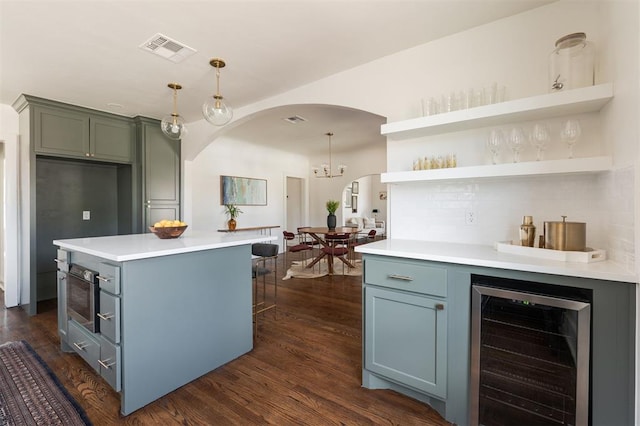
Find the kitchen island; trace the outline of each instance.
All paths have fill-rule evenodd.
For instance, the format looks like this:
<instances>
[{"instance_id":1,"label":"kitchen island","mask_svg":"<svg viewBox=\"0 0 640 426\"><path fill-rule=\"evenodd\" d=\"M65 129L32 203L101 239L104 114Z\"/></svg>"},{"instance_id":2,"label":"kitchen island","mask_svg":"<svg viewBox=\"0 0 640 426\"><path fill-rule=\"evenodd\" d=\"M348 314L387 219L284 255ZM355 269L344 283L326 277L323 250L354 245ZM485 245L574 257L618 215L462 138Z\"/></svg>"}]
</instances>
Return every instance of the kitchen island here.
<instances>
[{"instance_id":1,"label":"kitchen island","mask_svg":"<svg viewBox=\"0 0 640 426\"><path fill-rule=\"evenodd\" d=\"M252 321L251 244L275 240L275 236L222 234L215 232L196 232L189 230L179 238L162 240L151 234L145 234L59 240L53 242L58 248L58 324L62 350L78 352L121 396L121 414L126 415L251 350L253 346ZM69 316L67 310L68 271L71 264L98 272L99 298L95 314L100 329L93 333Z\"/></svg>"},{"instance_id":2,"label":"kitchen island","mask_svg":"<svg viewBox=\"0 0 640 426\"><path fill-rule=\"evenodd\" d=\"M570 331L561 340L561 345L548 349L545 338L542 345L535 344L533 328L527 325L527 333L512 332L519 328L506 319L500 323L509 337L496 346L482 346L480 329L483 322L481 301L492 300L478 297L478 286L492 285L524 292L524 303L506 299L506 306L521 306L532 311L536 309L536 303L529 304L527 295L552 295L557 298L569 297L570 292L584 294L590 306L590 324L586 346L590 358L578 376L586 377L588 397L574 398L585 405L590 422L580 421L558 424L633 424L635 393L636 302L638 276L612 261L585 263L555 261L499 252L490 246L411 240L387 239L359 246L355 249L363 255L363 354L362 385L370 389L392 389L430 404L447 420L455 424L482 424L478 380L491 374L519 387L510 397L493 399L494 405L483 413L502 413L503 409L516 411L530 403L518 402L517 396L539 385L541 389L562 389L560 376L550 375L546 383L537 372L532 382L522 368L541 361L533 355L546 351L563 351L562 341L573 341ZM480 362L479 354L485 347L513 357L494 372ZM553 412L554 417L559 413L539 404L534 412ZM568 401L559 393L553 400ZM529 420L510 424L528 424Z\"/></svg>"}]
</instances>

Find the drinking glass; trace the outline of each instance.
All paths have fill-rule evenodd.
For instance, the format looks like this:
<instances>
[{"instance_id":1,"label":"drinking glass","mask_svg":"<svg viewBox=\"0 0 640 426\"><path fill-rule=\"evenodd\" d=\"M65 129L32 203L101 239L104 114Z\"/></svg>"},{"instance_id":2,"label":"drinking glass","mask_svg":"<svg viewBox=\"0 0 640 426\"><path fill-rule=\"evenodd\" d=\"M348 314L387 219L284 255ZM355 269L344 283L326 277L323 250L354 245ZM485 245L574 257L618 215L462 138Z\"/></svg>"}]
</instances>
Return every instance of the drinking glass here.
<instances>
[{"instance_id":1,"label":"drinking glass","mask_svg":"<svg viewBox=\"0 0 640 426\"><path fill-rule=\"evenodd\" d=\"M547 125L542 123L536 123L533 128L530 135L530 140L532 145L537 149L537 153L536 160L539 161L543 160L544 150L550 139L550 133Z\"/></svg>"},{"instance_id":2,"label":"drinking glass","mask_svg":"<svg viewBox=\"0 0 640 426\"><path fill-rule=\"evenodd\" d=\"M562 140L568 145L569 151L569 159L573 158L573 147L577 142L581 135L581 126L579 120L575 119L568 119L563 123L560 134Z\"/></svg>"},{"instance_id":3,"label":"drinking glass","mask_svg":"<svg viewBox=\"0 0 640 426\"><path fill-rule=\"evenodd\" d=\"M520 161L520 153L523 149L526 142L526 139L522 128L518 127L514 127L509 131L508 144L512 151L514 156L513 162L516 163Z\"/></svg>"},{"instance_id":4,"label":"drinking glass","mask_svg":"<svg viewBox=\"0 0 640 426\"><path fill-rule=\"evenodd\" d=\"M492 129L487 140L487 146L490 151L492 155L492 164L497 164L499 154L501 147L504 143L504 139L503 135L502 130L498 129Z\"/></svg>"}]
</instances>

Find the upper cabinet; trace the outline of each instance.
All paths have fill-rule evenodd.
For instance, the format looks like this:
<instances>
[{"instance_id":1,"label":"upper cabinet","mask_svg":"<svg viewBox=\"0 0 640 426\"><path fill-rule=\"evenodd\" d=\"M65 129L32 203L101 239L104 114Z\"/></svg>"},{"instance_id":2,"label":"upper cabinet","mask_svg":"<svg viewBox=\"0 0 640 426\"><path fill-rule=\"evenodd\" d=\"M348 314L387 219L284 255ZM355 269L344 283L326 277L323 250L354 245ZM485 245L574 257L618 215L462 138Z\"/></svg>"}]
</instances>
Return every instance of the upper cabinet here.
<instances>
[{"instance_id":1,"label":"upper cabinet","mask_svg":"<svg viewBox=\"0 0 640 426\"><path fill-rule=\"evenodd\" d=\"M613 85L609 83L561 92L547 94L489 105L385 124L381 126L381 133L391 140L397 141L492 126L499 126L520 121L539 120L561 116L600 111L613 97ZM491 177L498 177L568 173L598 172L611 169L611 157L592 157L567 160L558 160L491 165L480 165L447 169L441 169L410 171L390 171L381 175L381 181L386 183Z\"/></svg>"},{"instance_id":2,"label":"upper cabinet","mask_svg":"<svg viewBox=\"0 0 640 426\"><path fill-rule=\"evenodd\" d=\"M101 112L53 102L31 97L25 97L24 101L29 103L31 110L31 130L33 137L33 148L36 154L120 163L133 163L135 159L135 127L133 121L128 118Z\"/></svg>"},{"instance_id":3,"label":"upper cabinet","mask_svg":"<svg viewBox=\"0 0 640 426\"><path fill-rule=\"evenodd\" d=\"M135 118L138 129L138 137L140 141L140 156L143 173L141 193L143 198L142 230L146 232L147 228L162 219L180 219L181 209L180 198L181 157L180 148L180 141L173 140L164 135L161 129L159 121L141 117Z\"/></svg>"}]
</instances>

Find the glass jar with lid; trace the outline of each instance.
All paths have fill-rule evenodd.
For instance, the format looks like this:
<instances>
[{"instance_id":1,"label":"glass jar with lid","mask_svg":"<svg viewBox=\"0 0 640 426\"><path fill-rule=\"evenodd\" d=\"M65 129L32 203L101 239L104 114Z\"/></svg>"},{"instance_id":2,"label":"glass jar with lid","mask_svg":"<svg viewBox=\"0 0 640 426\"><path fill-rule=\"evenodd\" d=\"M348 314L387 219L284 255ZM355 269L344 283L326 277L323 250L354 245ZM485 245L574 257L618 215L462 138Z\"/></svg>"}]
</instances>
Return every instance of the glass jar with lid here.
<instances>
[{"instance_id":1,"label":"glass jar with lid","mask_svg":"<svg viewBox=\"0 0 640 426\"><path fill-rule=\"evenodd\" d=\"M594 58L595 54L593 44L586 40L586 34L582 32L567 35L557 40L555 44L555 48L550 56L549 67L549 86L551 92L566 90L594 85Z\"/></svg>"}]
</instances>

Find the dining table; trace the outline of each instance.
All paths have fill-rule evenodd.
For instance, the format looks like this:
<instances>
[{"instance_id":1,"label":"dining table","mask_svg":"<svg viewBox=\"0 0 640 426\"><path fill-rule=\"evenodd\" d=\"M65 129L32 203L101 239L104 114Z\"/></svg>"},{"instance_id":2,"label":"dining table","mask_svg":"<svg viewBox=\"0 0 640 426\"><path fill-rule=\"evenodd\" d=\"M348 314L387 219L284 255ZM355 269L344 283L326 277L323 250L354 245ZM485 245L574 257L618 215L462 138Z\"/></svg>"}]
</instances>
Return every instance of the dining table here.
<instances>
[{"instance_id":1,"label":"dining table","mask_svg":"<svg viewBox=\"0 0 640 426\"><path fill-rule=\"evenodd\" d=\"M322 247L331 247L331 242L327 241L327 236L338 235L344 234L350 237L353 233L357 235L358 231L357 227L346 226L342 227L331 228L325 227L303 227L298 229L298 232L302 234L307 234ZM329 274L333 275L333 265L334 257L336 257L346 265L351 268L355 268L355 265L348 259L344 256L333 256L330 250L320 250L315 259L306 266L307 268L311 268L325 257L327 257Z\"/></svg>"}]
</instances>

